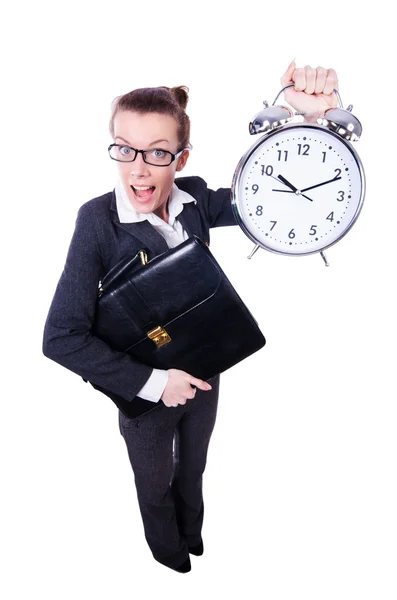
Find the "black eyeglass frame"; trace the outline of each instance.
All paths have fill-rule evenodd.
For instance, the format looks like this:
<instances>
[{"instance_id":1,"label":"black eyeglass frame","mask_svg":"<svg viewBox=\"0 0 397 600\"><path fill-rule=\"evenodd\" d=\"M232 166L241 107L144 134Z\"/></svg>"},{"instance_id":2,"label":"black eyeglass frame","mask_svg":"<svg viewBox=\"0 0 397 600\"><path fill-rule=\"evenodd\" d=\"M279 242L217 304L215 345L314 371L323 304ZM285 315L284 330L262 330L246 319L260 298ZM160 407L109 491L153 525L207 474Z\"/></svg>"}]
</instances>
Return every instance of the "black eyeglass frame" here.
<instances>
[{"instance_id":1,"label":"black eyeglass frame","mask_svg":"<svg viewBox=\"0 0 397 600\"><path fill-rule=\"evenodd\" d=\"M170 165L186 150L190 150L190 148L183 148L182 150L175 154L172 153L163 149L155 148L144 150L136 149L125 144L114 144L109 145L108 150L110 158L115 161L124 163L127 162L134 162L139 152L141 153L143 159L146 164L150 164L151 166L162 167L166 167ZM162 165L148 162L144 153L156 151L154 150L160 150L170 155L171 157L170 162ZM124 147L129 149L135 152L134 158L130 160L120 160L115 158L111 156L110 152L112 147Z\"/></svg>"}]
</instances>

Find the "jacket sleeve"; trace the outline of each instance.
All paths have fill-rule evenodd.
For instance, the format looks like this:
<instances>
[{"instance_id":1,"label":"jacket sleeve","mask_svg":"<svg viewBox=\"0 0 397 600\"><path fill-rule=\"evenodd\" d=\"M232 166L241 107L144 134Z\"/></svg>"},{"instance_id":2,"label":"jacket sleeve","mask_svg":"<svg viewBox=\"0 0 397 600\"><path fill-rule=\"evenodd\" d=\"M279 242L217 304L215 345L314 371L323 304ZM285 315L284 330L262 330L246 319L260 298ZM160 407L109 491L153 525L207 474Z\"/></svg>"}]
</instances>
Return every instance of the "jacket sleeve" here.
<instances>
[{"instance_id":1,"label":"jacket sleeve","mask_svg":"<svg viewBox=\"0 0 397 600\"><path fill-rule=\"evenodd\" d=\"M208 202L210 228L215 227L236 225L238 224L232 208L231 199L231 192L230 188L220 188L215 191L208 188L208 193L209 197Z\"/></svg>"},{"instance_id":2,"label":"jacket sleeve","mask_svg":"<svg viewBox=\"0 0 397 600\"><path fill-rule=\"evenodd\" d=\"M231 188L220 188L216 190L209 189L205 180L197 176L184 179L191 185L191 189L183 188L186 191L190 192L196 197L200 199L200 208L204 213L206 222L210 228L216 227L238 225L232 206L231 199ZM179 181L183 181L182 177Z\"/></svg>"},{"instance_id":3,"label":"jacket sleeve","mask_svg":"<svg viewBox=\"0 0 397 600\"><path fill-rule=\"evenodd\" d=\"M152 368L135 360L128 354L111 349L107 344L91 333L95 313L98 283L104 271L100 246L90 206L88 202L80 208L63 272L57 286L45 325L43 341L43 352L46 356L91 382L121 396L127 400L132 400L150 377Z\"/></svg>"}]
</instances>

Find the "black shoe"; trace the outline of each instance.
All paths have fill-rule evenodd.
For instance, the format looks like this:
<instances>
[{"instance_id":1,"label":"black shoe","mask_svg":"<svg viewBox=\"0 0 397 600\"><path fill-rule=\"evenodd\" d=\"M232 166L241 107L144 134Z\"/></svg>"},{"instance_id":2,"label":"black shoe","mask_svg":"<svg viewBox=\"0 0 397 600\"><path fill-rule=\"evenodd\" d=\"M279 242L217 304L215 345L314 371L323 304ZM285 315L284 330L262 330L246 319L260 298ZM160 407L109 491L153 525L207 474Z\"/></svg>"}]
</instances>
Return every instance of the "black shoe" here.
<instances>
[{"instance_id":1,"label":"black shoe","mask_svg":"<svg viewBox=\"0 0 397 600\"><path fill-rule=\"evenodd\" d=\"M183 563L178 567L172 567L175 571L179 572L184 573L191 571L191 564L189 556L184 563Z\"/></svg>"},{"instance_id":2,"label":"black shoe","mask_svg":"<svg viewBox=\"0 0 397 600\"><path fill-rule=\"evenodd\" d=\"M203 553L204 549L203 545L203 541L201 539L201 542L197 545L193 546L189 546L188 549L189 553L197 556L201 556Z\"/></svg>"}]
</instances>

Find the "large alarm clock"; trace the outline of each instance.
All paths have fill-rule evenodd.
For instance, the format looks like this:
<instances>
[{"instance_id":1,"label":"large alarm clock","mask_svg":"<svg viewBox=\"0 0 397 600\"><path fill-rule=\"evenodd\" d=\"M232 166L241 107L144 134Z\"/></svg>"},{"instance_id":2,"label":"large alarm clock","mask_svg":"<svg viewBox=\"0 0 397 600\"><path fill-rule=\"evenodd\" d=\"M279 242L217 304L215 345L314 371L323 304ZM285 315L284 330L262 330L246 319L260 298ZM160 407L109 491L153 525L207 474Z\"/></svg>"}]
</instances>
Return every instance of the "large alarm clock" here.
<instances>
[{"instance_id":1,"label":"large alarm clock","mask_svg":"<svg viewBox=\"0 0 397 600\"><path fill-rule=\"evenodd\" d=\"M339 241L348 232L359 216L365 196L365 176L361 161L352 143L360 138L362 130L361 123L351 112L352 106L344 110L339 93L335 90L341 107L328 109L316 123L301 122L299 114L284 106L275 106L277 98L289 84L282 89L271 107L265 100L264 107L249 124L251 135L263 134L242 157L237 166L232 181L232 206L241 229L256 244L249 259L259 247L281 255L298 256L320 253L328 267L324 250Z\"/></svg>"}]
</instances>

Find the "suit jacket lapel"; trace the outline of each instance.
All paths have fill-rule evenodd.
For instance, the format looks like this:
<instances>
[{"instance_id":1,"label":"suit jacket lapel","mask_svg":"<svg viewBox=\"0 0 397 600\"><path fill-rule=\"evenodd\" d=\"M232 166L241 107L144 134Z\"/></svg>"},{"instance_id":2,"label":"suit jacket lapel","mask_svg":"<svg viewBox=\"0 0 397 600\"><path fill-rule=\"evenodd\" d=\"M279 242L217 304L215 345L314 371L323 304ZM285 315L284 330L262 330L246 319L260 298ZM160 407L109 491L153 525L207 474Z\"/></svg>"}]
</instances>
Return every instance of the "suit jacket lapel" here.
<instances>
[{"instance_id":1,"label":"suit jacket lapel","mask_svg":"<svg viewBox=\"0 0 397 600\"><path fill-rule=\"evenodd\" d=\"M151 251L156 255L165 252L169 249L165 240L161 234L157 232L153 226L146 220L135 223L120 223L117 212L115 194L113 190L113 197L111 201L111 208L113 215L113 220L116 225L140 240L145 248ZM200 215L194 202L184 204L183 210L177 218L190 237L196 235L206 242L205 235L200 218Z\"/></svg>"},{"instance_id":2,"label":"suit jacket lapel","mask_svg":"<svg viewBox=\"0 0 397 600\"><path fill-rule=\"evenodd\" d=\"M142 243L142 248L146 248L150 251L154 253L154 255L160 254L168 250L168 246L165 240L161 234L157 232L153 226L146 220L135 223L120 223L119 221L115 221L116 225L135 237L139 239Z\"/></svg>"},{"instance_id":3,"label":"suit jacket lapel","mask_svg":"<svg viewBox=\"0 0 397 600\"><path fill-rule=\"evenodd\" d=\"M155 255L160 254L168 250L168 246L163 236L156 231L147 220L135 223L121 223L119 219L117 210L115 190L113 190L110 207L113 221L116 226L122 229L131 235L139 239L142 243L142 248L146 248L155 254Z\"/></svg>"}]
</instances>

